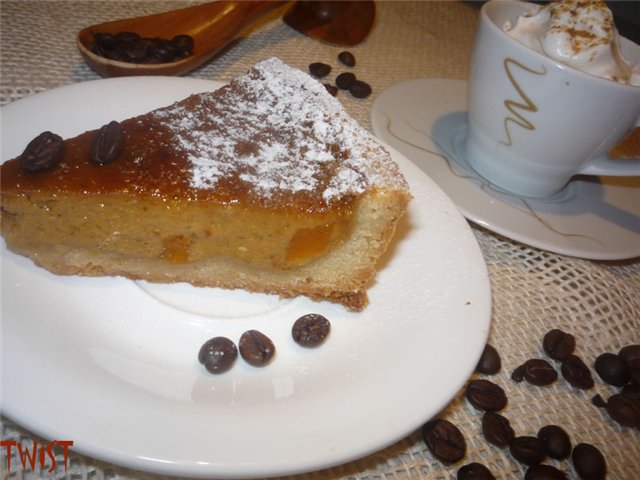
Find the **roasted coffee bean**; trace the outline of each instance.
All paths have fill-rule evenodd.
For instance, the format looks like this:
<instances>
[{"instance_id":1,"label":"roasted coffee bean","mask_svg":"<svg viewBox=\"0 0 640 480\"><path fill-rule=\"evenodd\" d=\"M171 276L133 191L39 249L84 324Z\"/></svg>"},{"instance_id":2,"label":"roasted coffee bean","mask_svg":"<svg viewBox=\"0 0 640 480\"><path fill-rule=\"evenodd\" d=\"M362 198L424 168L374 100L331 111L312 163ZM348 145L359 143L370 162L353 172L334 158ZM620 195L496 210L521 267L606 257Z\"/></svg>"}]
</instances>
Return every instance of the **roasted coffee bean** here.
<instances>
[{"instance_id":1,"label":"roasted coffee bean","mask_svg":"<svg viewBox=\"0 0 640 480\"><path fill-rule=\"evenodd\" d=\"M436 419L428 422L423 426L422 431L423 438L428 448L434 457L446 464L451 464L460 460L464 457L466 450L466 442L460 430L455 425L448 421L443 419Z\"/></svg>"},{"instance_id":2,"label":"roasted coffee bean","mask_svg":"<svg viewBox=\"0 0 640 480\"><path fill-rule=\"evenodd\" d=\"M562 428L556 425L548 425L541 428L538 432L537 437L544 445L547 456L558 460L568 458L571 453L571 441L567 432Z\"/></svg>"},{"instance_id":3,"label":"roasted coffee bean","mask_svg":"<svg viewBox=\"0 0 640 480\"><path fill-rule=\"evenodd\" d=\"M630 372L626 362L618 355L611 353L603 353L596 358L594 365L595 370L603 381L614 386L623 386L630 380Z\"/></svg>"},{"instance_id":4,"label":"roasted coffee bean","mask_svg":"<svg viewBox=\"0 0 640 480\"><path fill-rule=\"evenodd\" d=\"M507 398L503 389L498 385L490 381L483 379L469 381L465 394L468 401L476 408L486 411L497 411L503 409L507 403Z\"/></svg>"},{"instance_id":5,"label":"roasted coffee bean","mask_svg":"<svg viewBox=\"0 0 640 480\"><path fill-rule=\"evenodd\" d=\"M139 40L128 42L121 47L122 59L129 62L136 63L141 63L147 56L149 52L149 48L146 42Z\"/></svg>"},{"instance_id":6,"label":"roasted coffee bean","mask_svg":"<svg viewBox=\"0 0 640 480\"><path fill-rule=\"evenodd\" d=\"M584 480L601 480L605 478L607 469L606 461L599 449L592 445L587 443L581 443L576 445L572 452L572 461L575 469L579 476Z\"/></svg>"},{"instance_id":7,"label":"roasted coffee bean","mask_svg":"<svg viewBox=\"0 0 640 480\"><path fill-rule=\"evenodd\" d=\"M575 348L575 338L571 335L559 329L553 329L546 334L543 339L543 350L553 359L558 360L562 360L570 356L573 352Z\"/></svg>"},{"instance_id":8,"label":"roasted coffee bean","mask_svg":"<svg viewBox=\"0 0 640 480\"><path fill-rule=\"evenodd\" d=\"M460 468L457 473L457 480L495 480L495 476L491 472L485 465L478 463L474 462L465 465Z\"/></svg>"},{"instance_id":9,"label":"roasted coffee bean","mask_svg":"<svg viewBox=\"0 0 640 480\"><path fill-rule=\"evenodd\" d=\"M330 322L323 316L319 314L306 314L299 318L294 324L292 328L292 336L295 341L302 346L307 347L314 347L323 343L330 332Z\"/></svg>"},{"instance_id":10,"label":"roasted coffee bean","mask_svg":"<svg viewBox=\"0 0 640 480\"><path fill-rule=\"evenodd\" d=\"M140 39L141 38L139 34L135 32L127 31L121 31L123 32L118 32L115 36L116 40L119 42L127 43L129 42L133 42Z\"/></svg>"},{"instance_id":11,"label":"roasted coffee bean","mask_svg":"<svg viewBox=\"0 0 640 480\"><path fill-rule=\"evenodd\" d=\"M193 53L194 41L190 35L178 35L171 39L142 37L135 32L120 32L114 35L103 32L94 32L95 45L93 49L94 53L110 59L132 63L147 64L167 63L183 58Z\"/></svg>"},{"instance_id":12,"label":"roasted coffee bean","mask_svg":"<svg viewBox=\"0 0 640 480\"><path fill-rule=\"evenodd\" d=\"M349 92L355 97L358 98L363 99L369 96L372 92L371 86L367 83L363 81L356 79L349 88Z\"/></svg>"},{"instance_id":13,"label":"roasted coffee bean","mask_svg":"<svg viewBox=\"0 0 640 480\"><path fill-rule=\"evenodd\" d=\"M561 371L563 378L569 382L574 387L580 389L591 389L594 385L594 381L587 365L578 357L574 355L571 355L564 359L561 364Z\"/></svg>"},{"instance_id":14,"label":"roasted coffee bean","mask_svg":"<svg viewBox=\"0 0 640 480\"><path fill-rule=\"evenodd\" d=\"M544 386L549 385L557 380L558 375L554 367L548 362L542 359L528 359L522 366L517 368L516 370L522 369L520 371L523 378L529 383L539 386ZM511 376L515 380L514 375Z\"/></svg>"},{"instance_id":15,"label":"roasted coffee bean","mask_svg":"<svg viewBox=\"0 0 640 480\"><path fill-rule=\"evenodd\" d=\"M619 351L618 356L628 365L630 378L637 382L640 382L640 345L636 344L637 345L629 345L624 347Z\"/></svg>"},{"instance_id":16,"label":"roasted coffee bean","mask_svg":"<svg viewBox=\"0 0 640 480\"><path fill-rule=\"evenodd\" d=\"M101 47L106 49L110 49L115 47L119 40L113 35L108 33L102 32L97 32L93 34L96 42Z\"/></svg>"},{"instance_id":17,"label":"roasted coffee bean","mask_svg":"<svg viewBox=\"0 0 640 480\"><path fill-rule=\"evenodd\" d=\"M520 436L514 438L509 447L512 456L519 462L529 466L539 464L546 458L546 454L544 445L538 438L531 436Z\"/></svg>"},{"instance_id":18,"label":"roasted coffee bean","mask_svg":"<svg viewBox=\"0 0 640 480\"><path fill-rule=\"evenodd\" d=\"M182 56L190 56L193 52L195 45L193 37L185 34L177 35L170 40L171 45L174 47L176 52Z\"/></svg>"},{"instance_id":19,"label":"roasted coffee bean","mask_svg":"<svg viewBox=\"0 0 640 480\"><path fill-rule=\"evenodd\" d=\"M265 335L259 331L255 330L248 330L242 334L239 343L239 352L243 359L252 366L260 367L269 363L275 354L275 347L272 341Z\"/></svg>"},{"instance_id":20,"label":"roasted coffee bean","mask_svg":"<svg viewBox=\"0 0 640 480\"><path fill-rule=\"evenodd\" d=\"M483 415L482 424L482 431L484 436L487 441L501 448L507 447L515 437L514 431L510 424L509 420L505 417L497 413L489 411Z\"/></svg>"},{"instance_id":21,"label":"roasted coffee bean","mask_svg":"<svg viewBox=\"0 0 640 480\"><path fill-rule=\"evenodd\" d=\"M621 425L627 427L640 427L640 403L624 394L620 393L611 396L606 403L606 408L607 412L612 419Z\"/></svg>"},{"instance_id":22,"label":"roasted coffee bean","mask_svg":"<svg viewBox=\"0 0 640 480\"><path fill-rule=\"evenodd\" d=\"M597 407L600 408L606 408L606 403L607 403L602 397L600 394L596 394L592 399L592 404Z\"/></svg>"},{"instance_id":23,"label":"roasted coffee bean","mask_svg":"<svg viewBox=\"0 0 640 480\"><path fill-rule=\"evenodd\" d=\"M628 397L633 399L638 402L640 402L640 382L633 380L620 390L620 393L624 394Z\"/></svg>"},{"instance_id":24,"label":"roasted coffee bean","mask_svg":"<svg viewBox=\"0 0 640 480\"><path fill-rule=\"evenodd\" d=\"M501 359L499 354L497 350L491 344L486 344L482 354L476 367L476 372L491 375L495 374L499 372L501 368Z\"/></svg>"},{"instance_id":25,"label":"roasted coffee bean","mask_svg":"<svg viewBox=\"0 0 640 480\"><path fill-rule=\"evenodd\" d=\"M19 164L23 170L34 173L50 169L59 164L64 151L64 140L59 136L49 131L45 131L30 141L24 151L19 158Z\"/></svg>"},{"instance_id":26,"label":"roasted coffee bean","mask_svg":"<svg viewBox=\"0 0 640 480\"><path fill-rule=\"evenodd\" d=\"M93 139L90 151L90 159L94 164L103 165L109 163L115 160L121 152L124 146L124 132L120 123L116 121L112 121L99 129L96 133Z\"/></svg>"},{"instance_id":27,"label":"roasted coffee bean","mask_svg":"<svg viewBox=\"0 0 640 480\"><path fill-rule=\"evenodd\" d=\"M351 52L347 51L341 51L338 56L338 60L345 65L349 67L353 67L356 65L356 61L355 57Z\"/></svg>"},{"instance_id":28,"label":"roasted coffee bean","mask_svg":"<svg viewBox=\"0 0 640 480\"><path fill-rule=\"evenodd\" d=\"M203 344L198 355L199 360L209 372L216 374L224 373L232 367L237 357L238 353L236 345L229 339L225 337L214 337Z\"/></svg>"},{"instance_id":29,"label":"roasted coffee bean","mask_svg":"<svg viewBox=\"0 0 640 480\"><path fill-rule=\"evenodd\" d=\"M352 73L348 72L344 72L337 76L335 81L338 88L344 90L349 90L356 80L356 76Z\"/></svg>"},{"instance_id":30,"label":"roasted coffee bean","mask_svg":"<svg viewBox=\"0 0 640 480\"><path fill-rule=\"evenodd\" d=\"M513 371L510 378L514 381L518 383L522 382L524 379L524 366L520 365Z\"/></svg>"},{"instance_id":31,"label":"roasted coffee bean","mask_svg":"<svg viewBox=\"0 0 640 480\"><path fill-rule=\"evenodd\" d=\"M326 83L324 85L326 89L331 95L335 97L338 93L338 89L336 86Z\"/></svg>"},{"instance_id":32,"label":"roasted coffee bean","mask_svg":"<svg viewBox=\"0 0 640 480\"><path fill-rule=\"evenodd\" d=\"M524 479L527 480L567 480L568 478L567 474L555 467L550 465L544 464L540 464L529 467L526 472Z\"/></svg>"},{"instance_id":33,"label":"roasted coffee bean","mask_svg":"<svg viewBox=\"0 0 640 480\"><path fill-rule=\"evenodd\" d=\"M331 71L331 66L321 62L314 62L309 65L309 71L311 75L317 78L323 78L327 76Z\"/></svg>"}]
</instances>

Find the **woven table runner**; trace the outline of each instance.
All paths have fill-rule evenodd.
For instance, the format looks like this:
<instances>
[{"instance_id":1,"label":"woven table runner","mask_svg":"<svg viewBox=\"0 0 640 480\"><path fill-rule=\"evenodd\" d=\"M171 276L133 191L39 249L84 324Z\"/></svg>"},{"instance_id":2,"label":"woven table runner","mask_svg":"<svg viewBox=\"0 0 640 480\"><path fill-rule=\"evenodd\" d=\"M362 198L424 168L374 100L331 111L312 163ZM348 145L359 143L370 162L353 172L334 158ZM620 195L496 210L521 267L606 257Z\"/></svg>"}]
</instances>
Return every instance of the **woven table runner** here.
<instances>
[{"instance_id":1,"label":"woven table runner","mask_svg":"<svg viewBox=\"0 0 640 480\"><path fill-rule=\"evenodd\" d=\"M606 398L616 391L601 381L592 368L596 387L587 391L575 389L560 379L549 387L535 387L510 380L511 372L530 357L545 358L540 343L545 332L557 327L575 335L577 353L591 368L596 357L603 352L616 352L625 345L640 342L640 259L618 262L597 262L558 255L531 248L472 225L488 266L492 288L493 316L489 342L496 347L502 357L502 370L494 376L474 374L475 378L488 378L504 388L510 401L502 414L509 418L517 435L534 435L546 424L559 424L569 433L573 443L588 442L596 446L606 455L609 479L640 479L640 430L619 426L590 401L597 392ZM373 95L362 101L343 94L340 98L348 112L370 129L369 117L376 94L403 80L426 77L467 78L470 53L479 7L471 2L421 2L379 1L375 29L365 42L350 49L358 59L354 72L373 87ZM75 45L75 33L87 25L125 17L161 12L191 4L175 1L0 1L1 28L0 105L63 85L101 78L84 63ZM418 432L375 454L329 470L302 475L294 478L353 479L455 478L457 469L466 462L481 462L491 469L496 478L510 479L523 478L526 469L505 450L487 443L481 432L482 413L466 402L462 390L439 416L456 424L465 436L468 451L463 461L449 467L432 457ZM337 66L337 54L343 50L305 37L282 23L282 10L277 10L247 31L244 36L203 67L188 76L225 81L245 72L251 65L267 57L277 56L287 63L304 70L315 60ZM53 473L23 469L14 448L11 463L10 479L52 478L82 480L159 478L151 475L108 464L71 452L66 471L60 462ZM2 418L1 440L26 443L38 438L9 419ZM569 460L547 462L560 467L572 478L577 478ZM6 448L0 449L1 478L7 475ZM41 392L44 404L49 392Z\"/></svg>"}]
</instances>

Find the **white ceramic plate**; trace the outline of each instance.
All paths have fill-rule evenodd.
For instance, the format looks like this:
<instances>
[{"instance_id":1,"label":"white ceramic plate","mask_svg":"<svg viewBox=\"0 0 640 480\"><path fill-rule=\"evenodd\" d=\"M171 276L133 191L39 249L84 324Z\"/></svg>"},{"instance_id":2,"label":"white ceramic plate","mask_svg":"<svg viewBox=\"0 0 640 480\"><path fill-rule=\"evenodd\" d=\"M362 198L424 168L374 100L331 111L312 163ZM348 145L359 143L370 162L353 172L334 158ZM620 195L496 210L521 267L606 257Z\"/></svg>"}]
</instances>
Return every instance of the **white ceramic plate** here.
<instances>
[{"instance_id":1,"label":"white ceramic plate","mask_svg":"<svg viewBox=\"0 0 640 480\"><path fill-rule=\"evenodd\" d=\"M458 206L468 219L502 235L532 246L562 254L592 259L615 260L640 256L640 177L577 177L561 192L552 198L540 200L526 199L505 193L494 188L467 165L461 152L467 129L466 111L467 99L467 81L435 78L425 78L407 81L392 86L377 97L372 112L372 125L376 135L404 154L430 176Z\"/></svg>"},{"instance_id":2,"label":"white ceramic plate","mask_svg":"<svg viewBox=\"0 0 640 480\"><path fill-rule=\"evenodd\" d=\"M2 412L44 438L73 440L75 450L110 462L157 473L203 477L252 477L288 474L320 469L367 455L406 436L447 405L471 375L486 340L490 323L490 288L484 260L468 224L441 190L418 168L394 150L393 155L409 180L414 198L370 292L370 306L362 313L348 312L339 305L299 298L284 301L272 296L192 287L184 284L155 285L118 278L57 277L2 248ZM57 89L10 104L2 110L3 160L19 153L30 139L47 128L67 136L171 102L190 93L217 88L220 84L199 80L154 77L102 80ZM242 332L250 328L262 330L276 344L277 354L271 365L256 369L239 360L230 372L216 376L207 373L196 359L201 343L220 334L237 341ZM310 350L297 346L290 336L291 325L299 315L320 312L332 321L332 333L323 346Z\"/></svg>"}]
</instances>

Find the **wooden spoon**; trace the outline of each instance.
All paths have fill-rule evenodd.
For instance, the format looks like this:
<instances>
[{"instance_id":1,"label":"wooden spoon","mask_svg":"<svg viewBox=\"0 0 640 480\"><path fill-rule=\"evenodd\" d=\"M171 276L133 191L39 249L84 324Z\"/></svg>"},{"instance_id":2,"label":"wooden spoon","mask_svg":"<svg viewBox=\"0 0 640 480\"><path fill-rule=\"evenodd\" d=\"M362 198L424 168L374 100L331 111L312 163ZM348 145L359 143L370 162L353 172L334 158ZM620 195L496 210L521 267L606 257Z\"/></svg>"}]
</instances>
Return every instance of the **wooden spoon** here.
<instances>
[{"instance_id":1,"label":"wooden spoon","mask_svg":"<svg viewBox=\"0 0 640 480\"><path fill-rule=\"evenodd\" d=\"M287 3L283 1L235 1L221 0L158 14L113 21L87 27L78 33L76 40L79 49L86 62L100 75L106 77L141 75L181 75L196 68L209 60L234 39L246 27L264 15ZM372 0L367 1L297 2L287 14L287 24L309 36L340 45L354 45L354 39L364 39L372 27L375 10ZM124 31L131 31L145 37L170 39L179 34L190 35L194 40L194 49L192 55L173 62L154 64L131 63L105 58L93 52L95 43L94 32L115 34ZM317 15L313 6L316 2L321 13ZM358 25L349 28L348 23ZM355 6L345 8L349 3ZM315 20L309 21L308 16Z\"/></svg>"}]
</instances>

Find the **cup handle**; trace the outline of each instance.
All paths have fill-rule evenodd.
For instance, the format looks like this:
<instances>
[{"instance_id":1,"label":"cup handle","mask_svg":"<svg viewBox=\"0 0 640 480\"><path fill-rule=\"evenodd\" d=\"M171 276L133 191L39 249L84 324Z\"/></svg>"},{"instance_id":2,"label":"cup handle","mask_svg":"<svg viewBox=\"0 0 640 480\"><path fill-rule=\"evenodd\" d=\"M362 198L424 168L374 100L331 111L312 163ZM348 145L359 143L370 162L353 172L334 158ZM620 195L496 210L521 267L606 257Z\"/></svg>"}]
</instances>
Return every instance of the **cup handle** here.
<instances>
[{"instance_id":1,"label":"cup handle","mask_svg":"<svg viewBox=\"0 0 640 480\"><path fill-rule=\"evenodd\" d=\"M640 159L636 156L633 158L618 158L614 159L605 154L604 155L594 158L580 169L579 173L587 175L606 176L640 176Z\"/></svg>"}]
</instances>

